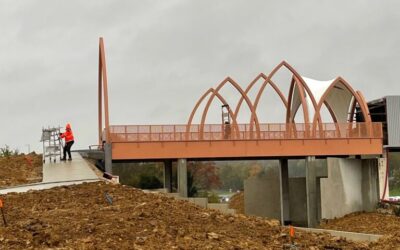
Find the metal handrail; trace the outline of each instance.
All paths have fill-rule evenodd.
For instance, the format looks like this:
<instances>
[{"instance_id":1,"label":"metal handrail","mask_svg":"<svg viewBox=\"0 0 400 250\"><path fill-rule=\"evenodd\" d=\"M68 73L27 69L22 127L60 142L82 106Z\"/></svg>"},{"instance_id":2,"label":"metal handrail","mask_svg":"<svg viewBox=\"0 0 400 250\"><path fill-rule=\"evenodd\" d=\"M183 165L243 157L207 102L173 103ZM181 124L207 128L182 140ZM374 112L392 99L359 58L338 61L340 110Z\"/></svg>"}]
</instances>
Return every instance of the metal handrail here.
<instances>
[{"instance_id":1,"label":"metal handrail","mask_svg":"<svg viewBox=\"0 0 400 250\"><path fill-rule=\"evenodd\" d=\"M191 125L187 133L187 125L116 125L110 126L110 132L111 142L141 142L164 141L207 141L230 140L251 140L255 139L259 140L288 139L349 139L362 138L379 139L383 136L381 123L355 123L327 123L321 124L321 130L308 124L290 123L260 124L260 138L255 137L255 131L250 130L248 124L238 124L239 133L233 133L228 138L224 137L224 127L219 124L208 124L204 128L203 134L199 130L200 125Z\"/></svg>"}]
</instances>

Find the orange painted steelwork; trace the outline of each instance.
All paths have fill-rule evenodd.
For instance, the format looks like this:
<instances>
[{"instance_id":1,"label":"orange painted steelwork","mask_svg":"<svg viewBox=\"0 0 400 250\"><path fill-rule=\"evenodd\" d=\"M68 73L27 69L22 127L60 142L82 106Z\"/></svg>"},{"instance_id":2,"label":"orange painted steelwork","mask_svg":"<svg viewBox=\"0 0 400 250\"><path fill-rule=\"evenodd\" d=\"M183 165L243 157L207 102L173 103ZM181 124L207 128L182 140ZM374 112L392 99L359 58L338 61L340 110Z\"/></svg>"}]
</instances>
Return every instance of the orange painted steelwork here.
<instances>
[{"instance_id":1,"label":"orange painted steelwork","mask_svg":"<svg viewBox=\"0 0 400 250\"><path fill-rule=\"evenodd\" d=\"M248 158L257 157L261 158L270 157L299 157L311 155L316 156L361 155L373 155L382 153L382 139L355 139L324 139L326 140L314 139L276 140L242 140L236 141L232 140L196 141L146 142L118 142L112 143L112 156L113 160L123 160L136 159L140 160L157 159L176 159L183 158L187 159L200 158L210 159L223 158Z\"/></svg>"},{"instance_id":2,"label":"orange painted steelwork","mask_svg":"<svg viewBox=\"0 0 400 250\"><path fill-rule=\"evenodd\" d=\"M100 38L99 45L99 63L98 86L98 114L99 132L98 130L99 136L99 145L102 145L103 139L105 142L109 142L110 135L109 134L109 120L108 97L108 89L107 72L106 67L105 52L103 38ZM103 103L102 100L102 91L104 95L104 100L105 122L105 138L103 138L102 131L103 131L102 126L103 119L102 118Z\"/></svg>"},{"instance_id":3,"label":"orange painted steelwork","mask_svg":"<svg viewBox=\"0 0 400 250\"><path fill-rule=\"evenodd\" d=\"M112 156L113 160L140 159L212 158L274 157L308 156L382 154L382 123L372 123L364 97L360 91L354 91L346 81L339 77L331 84L318 102L304 80L285 60L279 64L267 75L261 73L243 90L237 82L228 76L215 88L208 89L196 103L186 125L122 125L118 126L109 124L107 81L104 41L100 37L99 56L98 108L99 124L99 143L110 143L112 147ZM257 108L264 89L269 84L279 96L286 110L286 123L278 124L261 124L257 115ZM227 131L226 124L205 124L208 111L215 97L224 105L230 105L219 92L227 84L233 86L241 96L236 106L228 110L229 114L232 119L232 125ZM329 93L340 82L353 96L348 122L339 123L333 110L327 100ZM285 68L293 74L287 99L277 86L272 78L281 68ZM303 111L304 123L295 123L295 115L300 106L292 111L292 104L296 86ZM238 124L237 119L244 100L251 112L249 124ZM248 93L259 79L263 79L263 83L253 103L248 96ZM323 123L320 112L322 105L326 106L335 123ZM208 98L201 116L201 124L191 124L200 104ZM353 122L354 110L358 104L365 122ZM309 115L312 108L315 114L311 119ZM311 100L312 106L308 106L306 97ZM231 127L233 133L225 134ZM105 126L103 130L103 107Z\"/></svg>"}]
</instances>

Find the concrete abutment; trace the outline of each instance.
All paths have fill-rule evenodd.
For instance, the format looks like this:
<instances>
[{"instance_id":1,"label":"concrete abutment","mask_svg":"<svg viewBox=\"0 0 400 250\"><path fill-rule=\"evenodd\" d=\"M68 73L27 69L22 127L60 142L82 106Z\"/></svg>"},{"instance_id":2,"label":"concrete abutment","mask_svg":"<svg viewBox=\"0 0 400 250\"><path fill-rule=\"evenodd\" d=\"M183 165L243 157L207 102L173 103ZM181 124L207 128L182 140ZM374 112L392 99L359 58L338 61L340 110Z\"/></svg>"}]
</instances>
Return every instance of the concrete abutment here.
<instances>
[{"instance_id":1,"label":"concrete abutment","mask_svg":"<svg viewBox=\"0 0 400 250\"><path fill-rule=\"evenodd\" d=\"M322 219L330 219L343 216L349 213L359 211L371 211L375 209L379 199L378 165L379 159L334 158L318 159L314 157L308 157L303 160L303 167L299 167L294 164L287 164L287 160L280 160L280 165L266 176L252 177L246 180L244 185L245 199L245 213L251 215L262 216L301 226L316 227Z\"/></svg>"}]
</instances>

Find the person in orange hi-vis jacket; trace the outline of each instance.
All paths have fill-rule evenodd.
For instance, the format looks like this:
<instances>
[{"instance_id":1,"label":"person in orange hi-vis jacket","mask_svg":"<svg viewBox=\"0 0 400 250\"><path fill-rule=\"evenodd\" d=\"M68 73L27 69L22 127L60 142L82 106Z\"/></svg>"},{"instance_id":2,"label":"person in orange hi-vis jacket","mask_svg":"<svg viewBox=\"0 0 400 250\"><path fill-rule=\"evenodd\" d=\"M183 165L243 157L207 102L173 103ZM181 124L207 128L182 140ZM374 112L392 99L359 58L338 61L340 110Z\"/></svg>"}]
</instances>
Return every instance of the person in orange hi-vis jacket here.
<instances>
[{"instance_id":1,"label":"person in orange hi-vis jacket","mask_svg":"<svg viewBox=\"0 0 400 250\"><path fill-rule=\"evenodd\" d=\"M65 144L63 150L63 158L60 160L65 161L66 159L66 155L68 152L68 160L70 161L72 160L71 153L71 148L74 143L74 138L71 126L68 122L65 129L66 130L64 133L60 133L60 138L64 138L65 142Z\"/></svg>"}]
</instances>

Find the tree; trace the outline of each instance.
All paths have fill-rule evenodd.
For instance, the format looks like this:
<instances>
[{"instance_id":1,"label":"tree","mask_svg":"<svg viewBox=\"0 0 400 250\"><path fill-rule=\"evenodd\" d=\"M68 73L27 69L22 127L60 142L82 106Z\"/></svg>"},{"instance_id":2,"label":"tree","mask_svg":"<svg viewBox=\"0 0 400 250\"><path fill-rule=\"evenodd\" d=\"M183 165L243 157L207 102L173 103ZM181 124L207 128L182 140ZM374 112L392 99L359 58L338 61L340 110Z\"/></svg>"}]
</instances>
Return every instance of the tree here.
<instances>
[{"instance_id":1,"label":"tree","mask_svg":"<svg viewBox=\"0 0 400 250\"><path fill-rule=\"evenodd\" d=\"M159 179L155 176L150 174L141 174L139 178L139 182L138 184L141 189L155 189L162 188L163 186L163 185Z\"/></svg>"},{"instance_id":2,"label":"tree","mask_svg":"<svg viewBox=\"0 0 400 250\"><path fill-rule=\"evenodd\" d=\"M249 173L248 162L239 161L237 162L225 162L219 165L219 175L221 180L222 186L221 184L222 189L229 190L229 189L236 190L242 190L243 188L244 180L249 177Z\"/></svg>"},{"instance_id":3,"label":"tree","mask_svg":"<svg viewBox=\"0 0 400 250\"><path fill-rule=\"evenodd\" d=\"M143 186L150 186L156 189L163 186L155 183L158 182L154 179L157 179L159 183L162 183L163 177L163 163L146 162L148 163L113 163L113 174L120 176L120 182L125 185L128 185L139 188L146 188ZM151 183L148 185L143 183L147 181ZM155 178L148 178L152 176Z\"/></svg>"},{"instance_id":4,"label":"tree","mask_svg":"<svg viewBox=\"0 0 400 250\"><path fill-rule=\"evenodd\" d=\"M189 162L188 167L188 185L190 180L191 183L189 190L193 185L197 189L201 189L206 190L220 188L221 184L217 169L215 163L216 162L209 161L205 162Z\"/></svg>"},{"instance_id":5,"label":"tree","mask_svg":"<svg viewBox=\"0 0 400 250\"><path fill-rule=\"evenodd\" d=\"M194 178L192 173L189 169L188 174L188 178L187 176L188 182L187 181L188 187L188 195L189 197L193 197L197 195L198 193L197 187L195 186L193 180L194 182Z\"/></svg>"},{"instance_id":6,"label":"tree","mask_svg":"<svg viewBox=\"0 0 400 250\"><path fill-rule=\"evenodd\" d=\"M250 166L249 173L249 177L253 176L257 176L261 174L263 171L263 167L262 169L261 165L256 162Z\"/></svg>"}]
</instances>

